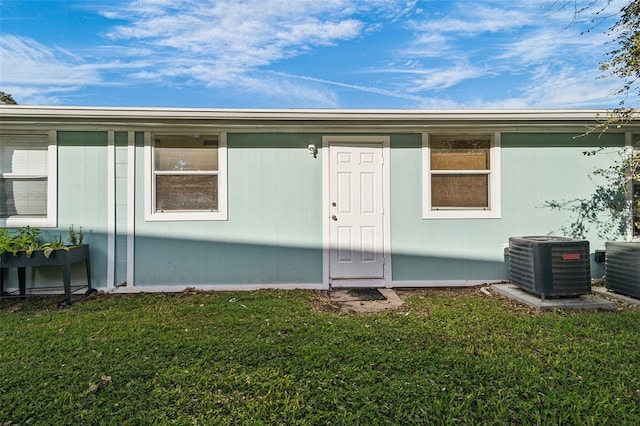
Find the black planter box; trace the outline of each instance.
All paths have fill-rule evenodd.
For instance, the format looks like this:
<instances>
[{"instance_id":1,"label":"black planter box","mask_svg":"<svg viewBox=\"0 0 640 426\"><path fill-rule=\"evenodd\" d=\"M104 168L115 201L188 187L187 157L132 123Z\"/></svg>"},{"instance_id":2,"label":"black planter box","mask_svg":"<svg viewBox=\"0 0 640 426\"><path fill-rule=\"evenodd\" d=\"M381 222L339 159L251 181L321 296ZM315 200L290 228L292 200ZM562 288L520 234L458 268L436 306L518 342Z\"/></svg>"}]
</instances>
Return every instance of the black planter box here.
<instances>
[{"instance_id":1,"label":"black planter box","mask_svg":"<svg viewBox=\"0 0 640 426\"><path fill-rule=\"evenodd\" d=\"M4 291L4 269L13 268L18 268L19 291L21 297L26 295L26 277L25 268L49 266L57 266L62 268L63 284L65 295L65 301L60 303L71 304L70 266L75 263L81 262L85 262L87 278L88 293L94 291L91 287L91 279L89 253L89 245L84 244L76 246L69 246L67 250L53 250L48 258L44 257L44 250L37 250L32 253L31 257L27 257L26 252L22 251L18 252L15 256L11 252L6 252L0 255L0 295L4 296L8 295Z\"/></svg>"}]
</instances>

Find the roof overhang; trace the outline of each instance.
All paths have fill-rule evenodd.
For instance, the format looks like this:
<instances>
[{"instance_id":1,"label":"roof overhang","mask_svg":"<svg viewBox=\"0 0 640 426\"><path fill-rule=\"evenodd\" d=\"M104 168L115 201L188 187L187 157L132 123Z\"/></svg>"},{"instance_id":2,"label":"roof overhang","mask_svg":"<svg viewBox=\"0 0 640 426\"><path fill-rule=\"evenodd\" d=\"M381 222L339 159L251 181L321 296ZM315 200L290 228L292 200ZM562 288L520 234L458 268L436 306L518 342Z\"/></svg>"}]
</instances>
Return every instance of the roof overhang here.
<instances>
[{"instance_id":1,"label":"roof overhang","mask_svg":"<svg viewBox=\"0 0 640 426\"><path fill-rule=\"evenodd\" d=\"M372 110L308 109L208 109L184 108L103 107L28 106L0 106L0 125L18 125L51 126L61 129L78 128L122 130L156 128L179 127L257 131L311 131L315 129L349 131L425 131L432 129L466 127L522 130L540 128L551 128L584 129L609 116L610 110ZM636 122L628 124L635 128Z\"/></svg>"}]
</instances>

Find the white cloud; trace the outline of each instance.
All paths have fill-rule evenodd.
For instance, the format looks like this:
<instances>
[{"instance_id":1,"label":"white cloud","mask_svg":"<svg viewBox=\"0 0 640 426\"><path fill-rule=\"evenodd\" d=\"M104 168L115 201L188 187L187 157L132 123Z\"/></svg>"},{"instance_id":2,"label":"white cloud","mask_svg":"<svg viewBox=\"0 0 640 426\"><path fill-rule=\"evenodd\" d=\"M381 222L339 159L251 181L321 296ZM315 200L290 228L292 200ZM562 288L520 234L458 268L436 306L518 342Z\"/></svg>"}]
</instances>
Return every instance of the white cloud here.
<instances>
[{"instance_id":1,"label":"white cloud","mask_svg":"<svg viewBox=\"0 0 640 426\"><path fill-rule=\"evenodd\" d=\"M60 49L52 49L29 38L4 35L0 37L0 56L2 60L0 64L0 79L6 84L52 85L75 86L79 84L94 84L100 82L99 65L85 63L81 58L67 51Z\"/></svg>"},{"instance_id":2,"label":"white cloud","mask_svg":"<svg viewBox=\"0 0 640 426\"><path fill-rule=\"evenodd\" d=\"M59 104L61 97L65 96L72 95L82 89L82 86L74 86L70 85L66 86L44 85L40 86L16 84L3 85L2 90L8 93L12 94L13 98L20 104L41 105L52 105Z\"/></svg>"},{"instance_id":3,"label":"white cloud","mask_svg":"<svg viewBox=\"0 0 640 426\"><path fill-rule=\"evenodd\" d=\"M281 60L303 55L318 47L333 45L363 36L370 31L379 31L379 25L372 16L385 20L396 20L409 13L416 1L394 0L375 0L359 3L348 0L219 0L215 1L189 0L170 1L158 0L140 0L123 5L117 4L100 12L104 17L127 21L124 25L115 26L107 35L113 42L122 44L122 55L131 58L139 58L153 63L153 67L138 70L132 76L151 81L198 81L208 87L230 89L246 92L250 91L268 97L280 97L288 103L306 102L313 105L338 106L335 93L323 84L303 88L299 79L282 75L276 79L267 77L262 71L270 70ZM126 49L131 44L144 51L143 55L137 56ZM357 18L366 15L366 20Z\"/></svg>"},{"instance_id":4,"label":"white cloud","mask_svg":"<svg viewBox=\"0 0 640 426\"><path fill-rule=\"evenodd\" d=\"M274 74L299 80L309 81L353 90L363 92L372 93L389 97L403 99L421 103L424 99L418 96L402 92L385 89L377 87L345 83L341 82L317 78L315 77L294 75L283 73L274 73Z\"/></svg>"},{"instance_id":5,"label":"white cloud","mask_svg":"<svg viewBox=\"0 0 640 426\"><path fill-rule=\"evenodd\" d=\"M250 94L258 93L264 96L276 99L288 99L288 107L307 107L312 104L317 108L339 108L339 103L338 98L334 92L325 88L318 84L302 84L295 79L285 75L257 73L257 75L242 75L242 80L238 85Z\"/></svg>"},{"instance_id":6,"label":"white cloud","mask_svg":"<svg viewBox=\"0 0 640 426\"><path fill-rule=\"evenodd\" d=\"M456 50L452 43L443 34L433 33L422 33L417 35L408 47L404 47L398 50L398 55L405 58L459 58L465 55L461 52Z\"/></svg>"},{"instance_id":7,"label":"white cloud","mask_svg":"<svg viewBox=\"0 0 640 426\"><path fill-rule=\"evenodd\" d=\"M487 73L482 69L466 64L455 64L455 65L443 67L435 69L413 70L407 72L407 74L412 74L417 76L409 78L407 82L407 91L414 93L435 90L437 91L447 89L467 80L483 76Z\"/></svg>"},{"instance_id":8,"label":"white cloud","mask_svg":"<svg viewBox=\"0 0 640 426\"><path fill-rule=\"evenodd\" d=\"M61 100L60 96L68 95L78 91L87 86L119 85L123 83L108 81L103 74L110 72L140 68L146 66L146 62L123 62L116 60L109 62L100 62L92 61L77 54L58 47L47 46L30 38L10 35L0 35L0 79L4 90L11 93L23 103L38 104L58 104Z\"/></svg>"},{"instance_id":9,"label":"white cloud","mask_svg":"<svg viewBox=\"0 0 640 426\"><path fill-rule=\"evenodd\" d=\"M412 22L411 27L420 32L428 34L454 34L457 36L467 36L482 33L491 33L507 31L519 28L532 22L531 14L521 7L507 8L512 3L503 3L501 8L482 6L475 4L463 3L462 6L457 8L455 17L451 16L447 16L437 19L427 15L424 20Z\"/></svg>"},{"instance_id":10,"label":"white cloud","mask_svg":"<svg viewBox=\"0 0 640 426\"><path fill-rule=\"evenodd\" d=\"M403 92L413 96L417 93L431 91L439 91L447 89L467 80L481 77L486 75L486 71L482 69L468 64L462 63L454 64L437 68L426 68L419 66L415 63L410 61L406 64L405 68L397 67L375 71L376 73L391 74L402 76L400 86Z\"/></svg>"},{"instance_id":11,"label":"white cloud","mask_svg":"<svg viewBox=\"0 0 640 426\"><path fill-rule=\"evenodd\" d=\"M342 40L350 40L363 32L364 23L349 16L349 2L334 0L323 1L309 0L276 0L224 1L208 2L189 0L168 3L146 0L140 0L129 5L118 12L102 12L106 16L128 20L128 24L115 27L108 35L115 40L136 41L155 51L155 55L167 53L179 61L190 61L194 63L206 63L218 71L211 73L199 74L200 67L186 67L193 71L192 78L205 79L211 84L211 74L221 76L224 84L230 79L223 77L226 72L232 77L239 73L270 65L282 59L297 55L313 47L330 45ZM168 66L164 71L171 74Z\"/></svg>"},{"instance_id":12,"label":"white cloud","mask_svg":"<svg viewBox=\"0 0 640 426\"><path fill-rule=\"evenodd\" d=\"M611 80L595 80L599 73L590 71L580 71L571 66L565 65L559 68L542 65L537 67L530 85L524 88L524 96L532 106L544 105L550 107L568 107L579 108L608 101L616 87L616 82Z\"/></svg>"},{"instance_id":13,"label":"white cloud","mask_svg":"<svg viewBox=\"0 0 640 426\"><path fill-rule=\"evenodd\" d=\"M598 66L606 47L607 36L602 32L611 25L611 20L591 22L587 19L582 22L577 18L588 18L609 0L601 0L585 13L576 16L574 7L580 8L584 2L570 0L547 3L536 1L510 2L485 0L482 4L454 3L449 13L438 8L436 13L425 4L425 10L408 23L408 28L414 31L413 41L398 51L398 58L389 69L384 71L408 75L400 84L406 92L423 95L427 103L440 102L451 106L452 101L447 98L441 99L428 96L433 92L451 88L474 79L474 98L453 103L459 107L579 107L611 104L611 95L615 82L600 80ZM611 14L617 11L616 4L623 0L615 0L608 9ZM506 81L509 86L494 84L500 80ZM483 91L484 81L489 83ZM601 31L594 30L596 23ZM410 65L401 67L402 62ZM502 91L497 94L491 90Z\"/></svg>"},{"instance_id":14,"label":"white cloud","mask_svg":"<svg viewBox=\"0 0 640 426\"><path fill-rule=\"evenodd\" d=\"M415 0L370 0L363 2L339 0L132 0L101 5L101 16L113 20L103 35L108 43L101 46L87 46L73 52L54 46L48 46L29 38L5 35L0 38L0 82L15 96L29 102L59 103L55 98L86 87L114 84L144 84L199 87L224 91L230 97L238 93L247 98L266 99L270 105L339 107L349 100L340 100L338 93L345 90L388 97L390 105L399 99L407 102L406 107L567 107L606 104L615 82L596 79L606 36L596 31L580 37L579 32L593 24L574 21L573 0L560 0L556 2L487 0L471 4L467 2L419 2ZM323 57L327 66L311 71L297 59L309 54L310 60L318 61L320 53L345 55L344 65L335 57ZM338 81L347 73L368 76L353 82ZM464 82L474 95L458 90ZM361 63L354 61L350 54L364 58ZM626 0L614 0L613 9ZM383 40L375 47L370 40ZM286 69L292 63L301 68Z\"/></svg>"},{"instance_id":15,"label":"white cloud","mask_svg":"<svg viewBox=\"0 0 640 426\"><path fill-rule=\"evenodd\" d=\"M597 63L601 57L607 38L601 34L582 35L578 32L574 32L567 30L561 32L558 28L552 29L547 28L532 31L523 35L516 41L505 46L505 52L497 59L508 59L517 61L521 64L540 63L547 61L552 58L564 59L568 56L584 55L584 58L593 60Z\"/></svg>"},{"instance_id":16,"label":"white cloud","mask_svg":"<svg viewBox=\"0 0 640 426\"><path fill-rule=\"evenodd\" d=\"M493 109L561 108L590 108L596 105L611 107L611 94L615 89L617 84L613 81L600 79L596 80L596 74L589 70L579 70L574 67L566 65L559 67L540 65L531 73L532 77L527 85L513 88L514 95L490 100L482 99L474 99L457 105L462 108Z\"/></svg>"}]
</instances>

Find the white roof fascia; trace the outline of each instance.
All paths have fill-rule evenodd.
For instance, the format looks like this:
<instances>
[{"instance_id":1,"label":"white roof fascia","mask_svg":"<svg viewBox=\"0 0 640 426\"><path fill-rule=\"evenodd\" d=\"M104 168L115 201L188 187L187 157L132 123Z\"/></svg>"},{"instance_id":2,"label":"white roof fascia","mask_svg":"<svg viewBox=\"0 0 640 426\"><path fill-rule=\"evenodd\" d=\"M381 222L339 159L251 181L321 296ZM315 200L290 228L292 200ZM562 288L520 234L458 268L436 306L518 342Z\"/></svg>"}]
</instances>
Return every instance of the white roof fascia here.
<instances>
[{"instance_id":1,"label":"white roof fascia","mask_svg":"<svg viewBox=\"0 0 640 426\"><path fill-rule=\"evenodd\" d=\"M454 119L477 120L565 120L573 121L592 120L605 116L610 111L593 109L587 110L534 110L403 110L297 109L226 109L178 108L93 107L36 106L10 105L12 106L0 106L0 117L11 117L30 116L42 118L136 118L207 119L292 120L450 120Z\"/></svg>"},{"instance_id":2,"label":"white roof fascia","mask_svg":"<svg viewBox=\"0 0 640 426\"><path fill-rule=\"evenodd\" d=\"M584 131L586 125L593 124L599 119L606 117L612 111L603 109L573 110L569 109L511 110L366 110L312 109L227 109L116 107L34 106L12 105L0 107L0 123L7 126L42 125L54 125L58 128L109 129L113 130L187 128L195 130L215 128L224 131L280 132L305 131L350 131L361 132L394 131L406 132L461 128L473 126L479 130L499 130L514 129L518 131L536 130L541 127L562 129L568 131ZM624 130L630 131L631 122Z\"/></svg>"}]
</instances>

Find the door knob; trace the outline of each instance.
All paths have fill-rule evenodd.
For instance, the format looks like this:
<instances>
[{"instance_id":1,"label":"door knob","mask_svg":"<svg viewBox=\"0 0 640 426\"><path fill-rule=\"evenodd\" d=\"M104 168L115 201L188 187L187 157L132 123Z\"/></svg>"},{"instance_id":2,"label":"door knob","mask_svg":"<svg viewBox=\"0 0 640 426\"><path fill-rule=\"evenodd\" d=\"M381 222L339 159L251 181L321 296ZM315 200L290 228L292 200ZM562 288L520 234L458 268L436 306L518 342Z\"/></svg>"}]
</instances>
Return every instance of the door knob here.
<instances>
[{"instance_id":1,"label":"door knob","mask_svg":"<svg viewBox=\"0 0 640 426\"><path fill-rule=\"evenodd\" d=\"M336 215L332 215L331 218L333 221L337 221L338 219Z\"/></svg>"}]
</instances>

